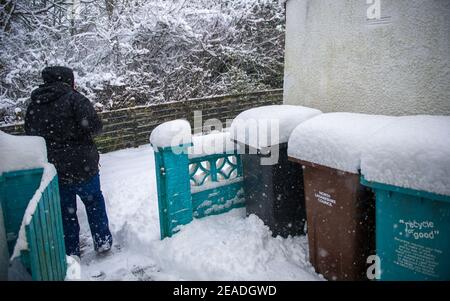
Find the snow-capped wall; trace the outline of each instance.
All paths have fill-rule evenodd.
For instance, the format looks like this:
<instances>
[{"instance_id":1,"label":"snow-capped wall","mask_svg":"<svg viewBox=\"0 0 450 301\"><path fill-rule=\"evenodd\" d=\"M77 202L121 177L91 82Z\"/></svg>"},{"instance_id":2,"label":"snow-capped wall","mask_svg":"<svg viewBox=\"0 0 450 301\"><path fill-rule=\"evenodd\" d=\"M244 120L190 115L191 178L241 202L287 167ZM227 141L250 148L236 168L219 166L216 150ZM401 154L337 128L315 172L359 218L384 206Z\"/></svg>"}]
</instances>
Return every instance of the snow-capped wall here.
<instances>
[{"instance_id":1,"label":"snow-capped wall","mask_svg":"<svg viewBox=\"0 0 450 301\"><path fill-rule=\"evenodd\" d=\"M391 115L424 114L443 115L450 114L450 1L446 0L427 1L421 0L368 0L356 0L352 1L334 0L287 0L287 18L284 93L284 103L301 105L317 108L325 112L342 111ZM368 8L370 18L380 11L380 20L368 19Z\"/></svg>"}]
</instances>

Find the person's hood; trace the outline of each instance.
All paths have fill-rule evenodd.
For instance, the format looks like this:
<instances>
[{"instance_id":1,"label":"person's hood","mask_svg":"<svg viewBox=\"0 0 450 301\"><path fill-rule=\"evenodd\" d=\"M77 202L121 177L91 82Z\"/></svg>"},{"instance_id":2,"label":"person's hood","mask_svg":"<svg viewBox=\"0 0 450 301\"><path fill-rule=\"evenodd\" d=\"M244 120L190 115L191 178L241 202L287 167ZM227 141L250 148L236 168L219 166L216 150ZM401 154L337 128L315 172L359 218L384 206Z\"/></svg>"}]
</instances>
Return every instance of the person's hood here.
<instances>
[{"instance_id":1,"label":"person's hood","mask_svg":"<svg viewBox=\"0 0 450 301\"><path fill-rule=\"evenodd\" d=\"M49 67L45 67L42 71L42 78L45 84L50 84L56 82L63 82L68 84L73 87L74 87L74 74L72 69L67 67L61 66L47 66Z\"/></svg>"},{"instance_id":2,"label":"person's hood","mask_svg":"<svg viewBox=\"0 0 450 301\"><path fill-rule=\"evenodd\" d=\"M55 101L65 94L73 90L68 84L61 82L56 82L49 84L45 84L41 86L32 92L31 97L31 101L38 104L47 103Z\"/></svg>"}]
</instances>

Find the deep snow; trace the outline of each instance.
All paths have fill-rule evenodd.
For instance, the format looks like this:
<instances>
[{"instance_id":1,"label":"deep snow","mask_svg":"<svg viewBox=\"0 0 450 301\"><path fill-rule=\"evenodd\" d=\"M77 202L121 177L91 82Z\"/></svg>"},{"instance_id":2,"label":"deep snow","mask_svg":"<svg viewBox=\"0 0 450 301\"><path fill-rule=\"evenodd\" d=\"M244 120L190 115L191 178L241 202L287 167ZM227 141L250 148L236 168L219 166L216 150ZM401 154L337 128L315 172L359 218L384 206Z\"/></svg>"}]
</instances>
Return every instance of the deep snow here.
<instances>
[{"instance_id":1,"label":"deep snow","mask_svg":"<svg viewBox=\"0 0 450 301\"><path fill-rule=\"evenodd\" d=\"M245 217L245 209L236 209L228 213L196 220L184 227L173 238L159 239L159 223L152 147L148 145L135 149L127 149L101 155L101 182L106 201L111 230L115 240L115 247L110 255L102 257L97 256L93 250L83 206L79 201L78 213L82 230L82 241L87 244L81 257L82 280L319 280L324 279L315 273L307 258L307 238L303 236L285 239L272 237L267 227L255 216Z\"/></svg>"}]
</instances>

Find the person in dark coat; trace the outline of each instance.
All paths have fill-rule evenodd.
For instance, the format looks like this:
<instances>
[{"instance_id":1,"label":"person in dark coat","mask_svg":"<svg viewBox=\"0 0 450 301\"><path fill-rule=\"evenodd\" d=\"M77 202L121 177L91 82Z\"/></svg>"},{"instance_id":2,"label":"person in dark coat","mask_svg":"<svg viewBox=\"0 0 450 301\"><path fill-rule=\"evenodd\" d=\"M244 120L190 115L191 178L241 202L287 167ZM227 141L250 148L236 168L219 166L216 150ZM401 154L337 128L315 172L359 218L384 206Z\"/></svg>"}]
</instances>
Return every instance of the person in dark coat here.
<instances>
[{"instance_id":1,"label":"person in dark coat","mask_svg":"<svg viewBox=\"0 0 450 301\"><path fill-rule=\"evenodd\" d=\"M74 74L70 68L58 66L44 68L42 72L44 84L32 92L30 105L28 106L25 118L25 130L27 135L40 136L44 138L46 142L49 162L54 164L58 174L66 252L69 255L81 256L80 251L79 235L80 229L76 213L77 209L76 196L78 195L85 205L95 250L100 253L110 251L112 244L112 236L110 232L103 194L100 187L99 170L99 154L93 140L92 136L99 133L102 129L102 123L89 100L74 89Z\"/></svg>"}]
</instances>

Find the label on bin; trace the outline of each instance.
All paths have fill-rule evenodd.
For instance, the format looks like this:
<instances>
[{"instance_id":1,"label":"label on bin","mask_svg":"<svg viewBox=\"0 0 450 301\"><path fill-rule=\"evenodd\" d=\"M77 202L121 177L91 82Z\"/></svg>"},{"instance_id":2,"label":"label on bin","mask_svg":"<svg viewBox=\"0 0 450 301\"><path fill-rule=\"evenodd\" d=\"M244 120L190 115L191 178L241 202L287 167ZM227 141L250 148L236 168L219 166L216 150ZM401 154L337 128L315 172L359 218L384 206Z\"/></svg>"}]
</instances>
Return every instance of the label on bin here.
<instances>
[{"instance_id":1,"label":"label on bin","mask_svg":"<svg viewBox=\"0 0 450 301\"><path fill-rule=\"evenodd\" d=\"M336 203L336 202L333 198L332 199L330 194L320 191L317 193L315 193L315 196L318 202L319 202L330 207L333 207Z\"/></svg>"},{"instance_id":2,"label":"label on bin","mask_svg":"<svg viewBox=\"0 0 450 301\"><path fill-rule=\"evenodd\" d=\"M404 233L400 232L401 235L405 235L405 237L410 237L414 239L414 240L429 239L433 240L437 236L439 235L439 230L435 229L435 224L431 221L423 221L419 222L415 220L410 220L406 221L402 219L398 223L404 225Z\"/></svg>"},{"instance_id":3,"label":"label on bin","mask_svg":"<svg viewBox=\"0 0 450 301\"><path fill-rule=\"evenodd\" d=\"M440 232L435 227L434 223L431 221L401 220L393 228L398 228L399 232L394 238L397 246L395 252L397 256L394 263L398 265L413 271L419 273L432 277L438 277L436 269L439 264L438 257L444 252L441 250L427 246L426 247L426 242L436 239Z\"/></svg>"}]
</instances>

